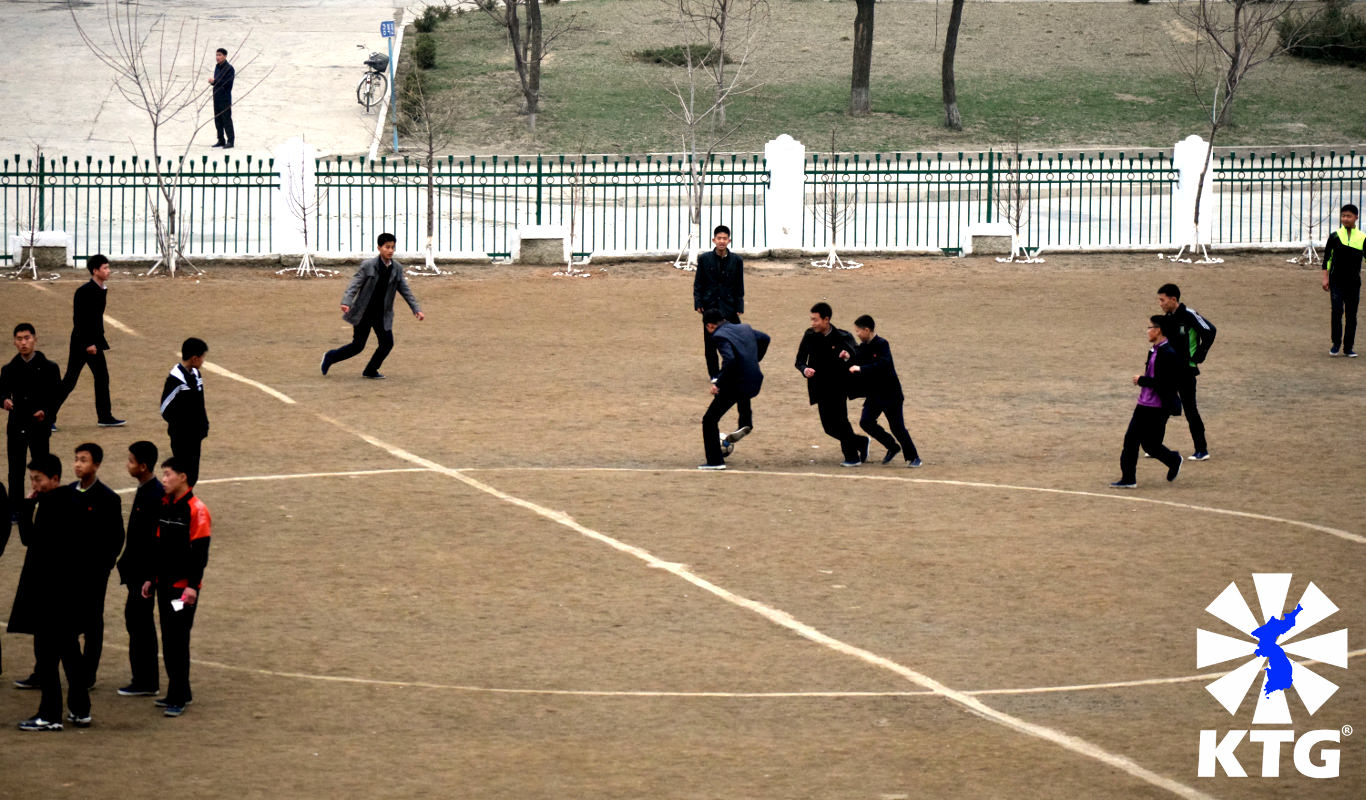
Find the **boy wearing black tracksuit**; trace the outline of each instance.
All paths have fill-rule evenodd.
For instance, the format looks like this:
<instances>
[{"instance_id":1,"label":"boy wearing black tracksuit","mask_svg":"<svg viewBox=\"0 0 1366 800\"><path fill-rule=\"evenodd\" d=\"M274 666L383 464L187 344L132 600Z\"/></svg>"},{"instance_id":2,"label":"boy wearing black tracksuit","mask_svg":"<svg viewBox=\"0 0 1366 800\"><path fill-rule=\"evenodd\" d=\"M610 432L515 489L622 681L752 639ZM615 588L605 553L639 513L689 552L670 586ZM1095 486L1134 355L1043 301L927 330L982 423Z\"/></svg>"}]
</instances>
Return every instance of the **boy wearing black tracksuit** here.
<instances>
[{"instance_id":1,"label":"boy wearing black tracksuit","mask_svg":"<svg viewBox=\"0 0 1366 800\"><path fill-rule=\"evenodd\" d=\"M1357 357L1354 347L1361 283L1361 269L1366 242L1366 234L1357 227L1359 216L1357 207L1351 203L1342 207L1340 214L1341 227L1330 236L1325 247L1323 269L1322 288L1331 294L1332 317L1330 333L1332 341L1330 356L1344 355L1349 358Z\"/></svg>"},{"instance_id":2,"label":"boy wearing black tracksuit","mask_svg":"<svg viewBox=\"0 0 1366 800\"><path fill-rule=\"evenodd\" d=\"M192 337L185 340L182 346L182 362L172 367L164 384L160 412L167 423L172 454L184 469L192 487L197 483L203 438L207 437L209 426L206 411L201 370L208 347L202 340Z\"/></svg>"},{"instance_id":3,"label":"boy wearing black tracksuit","mask_svg":"<svg viewBox=\"0 0 1366 800\"><path fill-rule=\"evenodd\" d=\"M848 371L856 377L854 383L857 392L864 396L865 400L860 420L860 428L888 449L881 463L888 464L899 454L903 454L908 467L921 467L921 462L917 449L905 425L903 412L904 394L895 367L888 342L875 334L875 322L871 316L864 314L855 320L855 333L859 341L853 364ZM877 422L879 416L885 414L891 433L884 429Z\"/></svg>"},{"instance_id":4,"label":"boy wearing black tracksuit","mask_svg":"<svg viewBox=\"0 0 1366 800\"><path fill-rule=\"evenodd\" d=\"M154 599L142 597L142 585L154 577L154 557L158 524L165 490L155 476L158 452L154 443L139 440L130 446L127 467L129 474L139 482L128 519L126 545L117 565L121 583L127 587L125 622L129 639L128 650L132 677L129 684L118 689L118 694L125 696L155 696L159 689L158 647Z\"/></svg>"},{"instance_id":5,"label":"boy wearing black tracksuit","mask_svg":"<svg viewBox=\"0 0 1366 800\"><path fill-rule=\"evenodd\" d=\"M1166 481L1175 481L1183 462L1180 454L1163 446L1166 423L1170 416L1180 416L1182 409L1178 388L1186 367L1186 359L1175 351L1163 333L1164 317L1160 315L1150 317L1146 332L1150 347L1144 373L1133 376L1132 382L1141 388L1125 437L1120 458L1121 478L1109 485L1113 488L1130 489L1137 487L1136 467L1140 448L1167 467Z\"/></svg>"},{"instance_id":6,"label":"boy wearing black tracksuit","mask_svg":"<svg viewBox=\"0 0 1366 800\"><path fill-rule=\"evenodd\" d=\"M1204 362L1217 333L1214 325L1207 319L1180 302L1180 290L1175 284L1167 283L1158 289L1158 303L1164 314L1164 334L1178 354L1186 358L1187 370L1178 387L1182 408L1187 418L1195 452L1188 458L1193 461L1209 460L1209 455L1204 424L1197 407L1196 378L1200 372L1198 365Z\"/></svg>"}]
</instances>

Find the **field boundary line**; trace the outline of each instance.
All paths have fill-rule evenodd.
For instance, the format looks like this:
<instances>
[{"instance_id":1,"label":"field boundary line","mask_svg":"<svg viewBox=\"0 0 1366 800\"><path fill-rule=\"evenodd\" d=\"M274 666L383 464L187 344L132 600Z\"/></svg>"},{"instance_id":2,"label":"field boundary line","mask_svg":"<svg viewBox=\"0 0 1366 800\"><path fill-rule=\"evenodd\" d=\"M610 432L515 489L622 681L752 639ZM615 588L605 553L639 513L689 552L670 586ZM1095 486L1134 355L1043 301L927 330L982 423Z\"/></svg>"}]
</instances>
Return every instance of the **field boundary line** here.
<instances>
[{"instance_id":1,"label":"field boundary line","mask_svg":"<svg viewBox=\"0 0 1366 800\"><path fill-rule=\"evenodd\" d=\"M645 550L582 525L565 512L556 511L505 492L463 473L388 443L315 411L318 417L401 459L438 471L490 496L531 512L644 562L649 567L663 570L725 601L756 614L817 644L898 675L962 707L971 713L1019 733L1051 743L1074 753L1100 762L1187 800L1212 800L1210 795L1146 768L1127 757L1110 752L1084 739L998 710L967 694L890 659L830 636L778 609L734 593L692 572L683 564L665 561Z\"/></svg>"},{"instance_id":2,"label":"field boundary line","mask_svg":"<svg viewBox=\"0 0 1366 800\"><path fill-rule=\"evenodd\" d=\"M205 479L200 479L195 486L213 484L318 478L346 477L406 473L431 472L427 468L413 467L411 468L397 468L328 472L278 474L245 476ZM136 492L137 486L115 490L116 494L131 494Z\"/></svg>"}]
</instances>

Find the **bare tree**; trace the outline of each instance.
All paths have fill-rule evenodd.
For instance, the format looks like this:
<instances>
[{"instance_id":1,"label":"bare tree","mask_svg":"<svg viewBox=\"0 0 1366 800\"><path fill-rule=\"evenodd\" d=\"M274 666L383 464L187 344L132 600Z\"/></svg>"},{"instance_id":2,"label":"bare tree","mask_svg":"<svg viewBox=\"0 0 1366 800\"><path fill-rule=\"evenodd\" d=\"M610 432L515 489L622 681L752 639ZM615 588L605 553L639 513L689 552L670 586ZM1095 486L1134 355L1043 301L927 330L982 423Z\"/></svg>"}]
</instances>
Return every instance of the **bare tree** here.
<instances>
[{"instance_id":1,"label":"bare tree","mask_svg":"<svg viewBox=\"0 0 1366 800\"><path fill-rule=\"evenodd\" d=\"M870 90L870 77L874 35L874 24L875 0L855 0L857 8L854 25L850 112L854 116L865 116L871 113Z\"/></svg>"},{"instance_id":2,"label":"bare tree","mask_svg":"<svg viewBox=\"0 0 1366 800\"><path fill-rule=\"evenodd\" d=\"M684 57L685 81L675 78L668 90L672 100L668 112L679 124L685 158L680 167L686 177L689 193L689 228L687 240L673 263L676 268L694 270L697 260L697 242L701 241L701 211L708 172L718 148L735 134L742 123L729 124L725 119L725 107L731 98L757 89L760 85L750 81L749 66L767 10L767 0L666 0L676 14L676 20L685 40ZM728 75L721 71L728 54L733 68ZM712 13L718 4L725 6L725 13ZM694 48L704 53L699 59Z\"/></svg>"},{"instance_id":3,"label":"bare tree","mask_svg":"<svg viewBox=\"0 0 1366 800\"><path fill-rule=\"evenodd\" d=\"M316 234L313 222L321 205L321 195L314 176L308 164L316 158L316 151L301 138L286 143L285 147L291 150L290 157L276 161L280 171L281 194L287 209L299 224L303 250L299 264L295 267L278 270L277 274L292 272L299 277L329 277L337 275L337 271L318 267L312 257Z\"/></svg>"},{"instance_id":4,"label":"bare tree","mask_svg":"<svg viewBox=\"0 0 1366 800\"><path fill-rule=\"evenodd\" d=\"M431 93L428 79L422 70L412 66L401 82L399 117L400 131L416 143L415 157L424 170L426 178L426 231L424 272L439 275L443 272L435 263L434 250L437 187L435 179L436 167L443 153L450 145L452 132L457 125L459 108L456 104L439 102L437 97Z\"/></svg>"},{"instance_id":5,"label":"bare tree","mask_svg":"<svg viewBox=\"0 0 1366 800\"><path fill-rule=\"evenodd\" d=\"M1286 194L1287 211L1303 233L1304 239L1304 250L1296 257L1288 259L1288 263L1314 266L1320 260L1315 247L1316 232L1332 215L1317 171L1326 164L1324 158L1311 152L1308 157L1309 162L1305 169L1307 177L1299 192L1291 193L1294 184L1283 184L1281 188Z\"/></svg>"},{"instance_id":6,"label":"bare tree","mask_svg":"<svg viewBox=\"0 0 1366 800\"><path fill-rule=\"evenodd\" d=\"M1019 144L1019 132L1017 127L1013 136L1011 152L1004 158L1006 169L997 172L999 191L995 200L999 218L1010 226L1012 233L1012 251L1008 257L995 259L999 262L1041 263L1045 260L1029 254L1021 233L1028 218L1034 188L1023 172L1023 161Z\"/></svg>"},{"instance_id":7,"label":"bare tree","mask_svg":"<svg viewBox=\"0 0 1366 800\"><path fill-rule=\"evenodd\" d=\"M140 3L117 0L104 0L104 21L108 37L94 37L76 14L77 0L68 0L68 8L80 38L97 60L115 73L115 87L127 102L147 115L151 136L150 162L155 173L156 197L148 199L149 213L153 216L160 259L149 271L149 275L163 265L173 277L184 254L177 222L176 189L187 162L187 156L197 134L213 122L214 115L204 111L211 106L211 88L204 78L212 51L206 38L200 38L198 19L172 23L159 13L149 21L142 19ZM189 126L189 133L179 147L163 143L164 130L173 122ZM235 94L238 101L251 93L271 73L268 69L255 81ZM251 67L257 60L253 57L235 66L239 72ZM244 34L234 51L239 53L249 34ZM177 152L172 158L163 149Z\"/></svg>"},{"instance_id":8,"label":"bare tree","mask_svg":"<svg viewBox=\"0 0 1366 800\"><path fill-rule=\"evenodd\" d=\"M823 187L818 191L812 207L814 221L819 221L826 229L829 247L826 258L810 262L813 267L829 269L857 269L864 265L860 262L841 259L837 253L837 239L845 224L857 211L857 191L841 187L839 179L839 163L836 148L836 130L831 130L831 146L822 180Z\"/></svg>"},{"instance_id":9,"label":"bare tree","mask_svg":"<svg viewBox=\"0 0 1366 800\"><path fill-rule=\"evenodd\" d=\"M1200 207L1217 134L1231 123L1231 111L1244 80L1250 71L1290 49L1303 39L1322 9L1317 9L1307 14L1291 15L1299 4L1293 0L1178 0L1175 13L1180 21L1195 31L1195 42L1189 47L1175 50L1178 67L1187 79L1196 101L1209 115L1208 146L1196 189L1192 241L1171 257L1171 261L1189 261L1198 246L1203 256L1197 263L1217 263L1223 260L1211 258L1200 241ZM1192 252L1189 258L1182 258L1188 246Z\"/></svg>"},{"instance_id":10,"label":"bare tree","mask_svg":"<svg viewBox=\"0 0 1366 800\"><path fill-rule=\"evenodd\" d=\"M21 264L14 268L6 277L21 278L28 272L33 280L38 280L38 268L35 251L40 239L38 234L50 217L50 212L46 216L42 212L38 195L44 191L41 179L44 158L41 146L34 144L32 165L40 178L26 186L24 202L16 201L14 211L15 228L20 245L20 252L27 246L28 254Z\"/></svg>"},{"instance_id":11,"label":"bare tree","mask_svg":"<svg viewBox=\"0 0 1366 800\"><path fill-rule=\"evenodd\" d=\"M956 86L954 66L958 36L963 12L964 0L953 0L947 29L941 69L942 97L946 115L945 125L950 130L962 131L962 119L957 105Z\"/></svg>"},{"instance_id":12,"label":"bare tree","mask_svg":"<svg viewBox=\"0 0 1366 800\"><path fill-rule=\"evenodd\" d=\"M528 131L534 135L541 94L541 67L555 40L574 29L575 14L546 32L544 28L541 10L541 0L491 0L478 4L488 15L504 29L511 47L523 102L519 113L528 116Z\"/></svg>"},{"instance_id":13,"label":"bare tree","mask_svg":"<svg viewBox=\"0 0 1366 800\"><path fill-rule=\"evenodd\" d=\"M575 244L579 209L583 196L583 178L581 170L586 160L581 146L577 161L570 159L567 163L567 172L563 183L568 186L570 215L567 233L568 243L565 268L552 274L557 277L589 278L592 274L589 270L579 268L588 265L591 260L591 254L580 261L575 260Z\"/></svg>"}]
</instances>

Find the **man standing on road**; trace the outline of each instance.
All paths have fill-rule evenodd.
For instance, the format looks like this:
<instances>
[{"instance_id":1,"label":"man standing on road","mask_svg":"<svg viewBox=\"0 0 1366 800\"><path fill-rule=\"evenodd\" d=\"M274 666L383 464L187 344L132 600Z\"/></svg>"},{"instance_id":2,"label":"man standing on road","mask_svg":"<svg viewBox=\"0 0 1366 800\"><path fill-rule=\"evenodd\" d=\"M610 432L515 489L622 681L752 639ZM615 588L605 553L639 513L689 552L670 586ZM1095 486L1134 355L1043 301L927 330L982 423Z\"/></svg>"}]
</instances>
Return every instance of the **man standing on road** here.
<instances>
[{"instance_id":1,"label":"man standing on road","mask_svg":"<svg viewBox=\"0 0 1366 800\"><path fill-rule=\"evenodd\" d=\"M729 322L718 310L708 310L703 314L704 326L715 342L722 361L720 369L712 375L710 390L713 399L702 421L706 462L698 469L713 470L726 470L720 440L719 421L731 406L739 404L738 428L725 438L730 443L737 442L753 430L753 421L750 400L759 393L763 379L759 364L768 349L770 336L747 325Z\"/></svg>"},{"instance_id":2,"label":"man standing on road","mask_svg":"<svg viewBox=\"0 0 1366 800\"><path fill-rule=\"evenodd\" d=\"M903 453L908 467L917 468L922 465L917 449L905 425L903 408L904 394L894 364L888 342L875 334L875 322L871 316L864 314L855 320L855 332L859 342L853 365L848 368L865 399L860 421L860 428L888 449L881 463L888 464L899 454ZM886 415L890 433L878 425L877 418Z\"/></svg>"},{"instance_id":3,"label":"man standing on road","mask_svg":"<svg viewBox=\"0 0 1366 800\"><path fill-rule=\"evenodd\" d=\"M343 347L327 351L321 361L321 372L325 377L333 364L350 358L362 352L373 328L379 345L361 374L365 378L382 380L385 376L377 371L395 344L392 331L395 292L400 293L418 321L426 319L405 278L403 266L393 258L396 247L396 236L383 232L377 239L378 255L362 262L343 295L341 306L344 320L353 326L353 341Z\"/></svg>"},{"instance_id":4,"label":"man standing on road","mask_svg":"<svg viewBox=\"0 0 1366 800\"><path fill-rule=\"evenodd\" d=\"M36 350L36 330L32 324L23 321L14 328L14 342L18 354L0 370L0 399L8 413L7 434L8 474L10 507L15 515L25 494L27 461L47 455L53 418L61 393L61 374L58 366ZM7 515L0 523L9 526L13 521Z\"/></svg>"},{"instance_id":5,"label":"man standing on road","mask_svg":"<svg viewBox=\"0 0 1366 800\"><path fill-rule=\"evenodd\" d=\"M203 340L191 336L182 343L182 361L172 367L164 385L160 409L160 413L167 423L172 454L183 467L192 487L197 484L202 444L209 432L209 423L206 412L201 371L208 348Z\"/></svg>"},{"instance_id":6,"label":"man standing on road","mask_svg":"<svg viewBox=\"0 0 1366 800\"><path fill-rule=\"evenodd\" d=\"M1137 403L1125 435L1120 460L1122 477L1109 485L1113 488L1130 489L1137 487L1136 470L1139 447L1168 467L1166 477L1169 482L1175 480L1183 462L1180 454L1162 445L1168 416L1179 416L1181 412L1179 386L1186 368L1186 359L1175 351L1163 333L1164 315L1151 316L1146 331L1150 347L1144 374L1133 376L1133 383L1141 387Z\"/></svg>"},{"instance_id":7,"label":"man standing on road","mask_svg":"<svg viewBox=\"0 0 1366 800\"><path fill-rule=\"evenodd\" d=\"M159 690L158 644L155 617L155 601L142 595L142 585L154 577L153 559L156 542L156 536L164 489L155 476L158 451L151 441L137 441L130 446L127 464L128 473L139 483L128 519L125 550L117 563L121 583L128 587L125 611L129 658L132 677L129 684L118 689L120 696L155 696Z\"/></svg>"},{"instance_id":8,"label":"man standing on road","mask_svg":"<svg viewBox=\"0 0 1366 800\"><path fill-rule=\"evenodd\" d=\"M1174 284L1168 283L1159 288L1157 298L1166 320L1164 334L1178 354L1187 359L1188 369L1179 385L1180 402L1189 425L1194 451L1189 460L1203 461L1210 459L1203 421L1197 408L1196 379L1200 371L1198 365L1204 362L1208 352L1214 341L1217 331L1212 323L1180 302L1180 289Z\"/></svg>"},{"instance_id":9,"label":"man standing on road","mask_svg":"<svg viewBox=\"0 0 1366 800\"><path fill-rule=\"evenodd\" d=\"M109 576L124 546L124 531L121 500L115 492L98 479L98 471L102 463L103 452L99 444L83 443L75 448L73 470L77 481L72 483L71 538L77 549L70 555L80 586L79 633L84 635L83 660L87 687L94 687L102 651L104 624L104 607Z\"/></svg>"},{"instance_id":10,"label":"man standing on road","mask_svg":"<svg viewBox=\"0 0 1366 800\"><path fill-rule=\"evenodd\" d=\"M728 250L732 234L726 225L718 225L714 231L713 239L714 249L699 256L693 289L693 304L697 313L702 314L709 310L717 311L726 322L740 324L740 314L744 313L743 261L739 255ZM704 321L704 346L708 375L715 376L719 370L717 347Z\"/></svg>"},{"instance_id":11,"label":"man standing on road","mask_svg":"<svg viewBox=\"0 0 1366 800\"><path fill-rule=\"evenodd\" d=\"M155 701L166 717L179 717L193 700L189 679L190 667L190 638L210 546L211 518L208 509L192 492L183 469L173 456L162 463L162 478L166 494L162 500L154 557L154 576L142 584L141 595L150 599L155 591L162 632L162 648L168 683L167 695Z\"/></svg>"},{"instance_id":12,"label":"man standing on road","mask_svg":"<svg viewBox=\"0 0 1366 800\"><path fill-rule=\"evenodd\" d=\"M227 60L227 50L219 47L215 54L216 64L213 77L207 81L212 87L212 94L217 142L212 147L230 149L234 147L235 135L231 113L233 83L235 76L235 69Z\"/></svg>"},{"instance_id":13,"label":"man standing on road","mask_svg":"<svg viewBox=\"0 0 1366 800\"><path fill-rule=\"evenodd\" d=\"M51 424L55 430L57 412L73 390L85 365L89 364L95 384L94 391L98 425L102 427L117 427L125 424L125 420L116 418L112 415L109 385L109 374L104 352L110 349L104 330L104 314L106 306L107 282L111 273L109 259L100 253L90 257L87 262L90 280L77 289L73 298L73 327L70 339L69 354L57 407L52 416Z\"/></svg>"},{"instance_id":14,"label":"man standing on road","mask_svg":"<svg viewBox=\"0 0 1366 800\"><path fill-rule=\"evenodd\" d=\"M869 444L869 437L855 435L847 416L847 398L850 376L846 363L852 358L857 348L852 335L833 326L831 322L832 310L828 303L818 302L810 309L810 326L803 336L796 359L795 367L806 378L810 404L817 406L824 433L840 441L843 457L841 466L854 467L866 461Z\"/></svg>"},{"instance_id":15,"label":"man standing on road","mask_svg":"<svg viewBox=\"0 0 1366 800\"><path fill-rule=\"evenodd\" d=\"M1342 206L1340 214L1341 227L1330 236L1325 246L1322 285L1324 291L1330 292L1332 313L1331 328L1332 347L1329 352L1330 356L1344 355L1349 358L1357 358L1354 347L1361 283L1361 269L1366 241L1366 235L1357 226L1359 215L1357 206L1349 204ZM1345 316L1345 331L1342 321Z\"/></svg>"}]
</instances>

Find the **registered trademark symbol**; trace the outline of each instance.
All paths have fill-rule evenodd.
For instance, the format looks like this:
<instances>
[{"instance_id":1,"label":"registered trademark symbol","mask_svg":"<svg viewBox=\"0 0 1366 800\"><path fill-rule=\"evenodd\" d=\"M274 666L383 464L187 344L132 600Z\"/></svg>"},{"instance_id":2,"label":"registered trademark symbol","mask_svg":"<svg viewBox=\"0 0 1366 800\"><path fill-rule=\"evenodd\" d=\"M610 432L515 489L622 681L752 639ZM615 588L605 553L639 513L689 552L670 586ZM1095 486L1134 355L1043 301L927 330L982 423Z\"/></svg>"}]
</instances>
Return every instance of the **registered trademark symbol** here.
<instances>
[{"instance_id":1,"label":"registered trademark symbol","mask_svg":"<svg viewBox=\"0 0 1366 800\"><path fill-rule=\"evenodd\" d=\"M1353 731L1353 727L1350 725L1345 725L1341 727L1341 732L1343 736L1348 736L1352 735Z\"/></svg>"}]
</instances>

